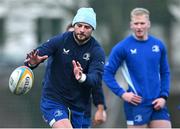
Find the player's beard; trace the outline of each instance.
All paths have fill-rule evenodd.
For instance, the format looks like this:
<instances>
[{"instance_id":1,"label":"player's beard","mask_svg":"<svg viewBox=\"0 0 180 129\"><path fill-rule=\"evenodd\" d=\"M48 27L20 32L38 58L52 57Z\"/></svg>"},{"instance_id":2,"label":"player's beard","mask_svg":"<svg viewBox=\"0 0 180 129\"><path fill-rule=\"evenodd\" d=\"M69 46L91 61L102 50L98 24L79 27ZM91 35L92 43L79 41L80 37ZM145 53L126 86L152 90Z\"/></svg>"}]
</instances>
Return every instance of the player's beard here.
<instances>
[{"instance_id":1,"label":"player's beard","mask_svg":"<svg viewBox=\"0 0 180 129\"><path fill-rule=\"evenodd\" d=\"M80 43L87 41L89 38L89 36L88 36L83 33L74 33L74 35L77 41Z\"/></svg>"}]
</instances>

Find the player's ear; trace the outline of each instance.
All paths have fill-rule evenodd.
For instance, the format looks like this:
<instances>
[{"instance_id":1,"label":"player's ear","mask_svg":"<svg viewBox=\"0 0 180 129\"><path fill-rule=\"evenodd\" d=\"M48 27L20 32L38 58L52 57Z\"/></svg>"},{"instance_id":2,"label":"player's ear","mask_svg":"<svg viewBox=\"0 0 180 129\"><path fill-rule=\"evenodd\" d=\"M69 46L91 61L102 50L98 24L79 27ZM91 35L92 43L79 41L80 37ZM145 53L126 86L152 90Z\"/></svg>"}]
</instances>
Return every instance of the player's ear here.
<instances>
[{"instance_id":1,"label":"player's ear","mask_svg":"<svg viewBox=\"0 0 180 129\"><path fill-rule=\"evenodd\" d=\"M133 22L131 20L129 24L130 28L131 30L133 27Z\"/></svg>"}]
</instances>

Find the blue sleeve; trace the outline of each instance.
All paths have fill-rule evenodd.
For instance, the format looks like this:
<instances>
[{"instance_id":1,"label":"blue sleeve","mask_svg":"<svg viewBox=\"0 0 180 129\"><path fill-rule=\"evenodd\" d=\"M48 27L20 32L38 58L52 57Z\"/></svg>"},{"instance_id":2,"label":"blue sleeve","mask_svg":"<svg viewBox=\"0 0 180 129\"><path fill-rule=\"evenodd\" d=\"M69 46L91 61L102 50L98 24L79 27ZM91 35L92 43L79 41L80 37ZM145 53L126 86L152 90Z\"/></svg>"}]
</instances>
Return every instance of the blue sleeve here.
<instances>
[{"instance_id":1,"label":"blue sleeve","mask_svg":"<svg viewBox=\"0 0 180 129\"><path fill-rule=\"evenodd\" d=\"M92 90L92 97L93 103L97 108L98 104L100 104L104 105L104 109L108 108L107 107L106 104L103 90L102 86L100 86L96 88L93 87Z\"/></svg>"},{"instance_id":2,"label":"blue sleeve","mask_svg":"<svg viewBox=\"0 0 180 129\"><path fill-rule=\"evenodd\" d=\"M111 91L116 94L116 95L121 97L122 95L125 91L118 83L115 78L115 75L118 69L123 62L123 60L125 56L123 48L121 45L116 45L112 50L110 54L109 58L105 66L104 71L103 79L106 84Z\"/></svg>"},{"instance_id":3,"label":"blue sleeve","mask_svg":"<svg viewBox=\"0 0 180 129\"><path fill-rule=\"evenodd\" d=\"M65 35L58 35L54 37L48 40L46 40L48 41L44 43L37 48L39 51L39 55L43 56L44 55L48 55L48 58L50 56L55 52L56 52L59 47L57 46L60 45L63 41L63 36Z\"/></svg>"},{"instance_id":4,"label":"blue sleeve","mask_svg":"<svg viewBox=\"0 0 180 129\"><path fill-rule=\"evenodd\" d=\"M38 55L42 56L47 55L49 56L47 57L51 56L54 52L56 52L57 49L59 44L61 43L59 42L63 42L63 35L58 35L48 40L44 43L37 47L38 48L34 49L39 51ZM27 66L33 70L34 69L37 67L38 67L39 64L38 64L35 66L29 66L27 62L24 62L24 65Z\"/></svg>"},{"instance_id":5,"label":"blue sleeve","mask_svg":"<svg viewBox=\"0 0 180 129\"><path fill-rule=\"evenodd\" d=\"M161 89L160 96L164 97L168 97L169 96L170 86L170 71L168 61L167 54L165 46L163 46L162 49L160 63L160 73L161 85Z\"/></svg>"},{"instance_id":6,"label":"blue sleeve","mask_svg":"<svg viewBox=\"0 0 180 129\"><path fill-rule=\"evenodd\" d=\"M105 57L105 53L103 49L101 47L97 47L90 53L92 54L91 57L92 57L90 61L89 67L87 73L85 73L87 77L84 83L83 84L83 85L92 87L96 87L101 85L102 81L102 77L104 70Z\"/></svg>"}]
</instances>

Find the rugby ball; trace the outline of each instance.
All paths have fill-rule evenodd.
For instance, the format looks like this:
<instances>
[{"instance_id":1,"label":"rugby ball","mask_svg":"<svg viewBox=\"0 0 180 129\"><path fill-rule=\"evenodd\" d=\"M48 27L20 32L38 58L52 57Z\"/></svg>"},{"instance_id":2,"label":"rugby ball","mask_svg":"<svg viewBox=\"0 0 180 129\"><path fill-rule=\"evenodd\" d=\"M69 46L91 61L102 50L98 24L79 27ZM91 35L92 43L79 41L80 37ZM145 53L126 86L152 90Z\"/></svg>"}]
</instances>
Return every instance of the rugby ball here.
<instances>
[{"instance_id":1,"label":"rugby ball","mask_svg":"<svg viewBox=\"0 0 180 129\"><path fill-rule=\"evenodd\" d=\"M9 80L9 88L12 93L17 95L21 95L25 94L32 88L34 80L34 75L31 69L26 66L21 66L17 68L11 73Z\"/></svg>"}]
</instances>

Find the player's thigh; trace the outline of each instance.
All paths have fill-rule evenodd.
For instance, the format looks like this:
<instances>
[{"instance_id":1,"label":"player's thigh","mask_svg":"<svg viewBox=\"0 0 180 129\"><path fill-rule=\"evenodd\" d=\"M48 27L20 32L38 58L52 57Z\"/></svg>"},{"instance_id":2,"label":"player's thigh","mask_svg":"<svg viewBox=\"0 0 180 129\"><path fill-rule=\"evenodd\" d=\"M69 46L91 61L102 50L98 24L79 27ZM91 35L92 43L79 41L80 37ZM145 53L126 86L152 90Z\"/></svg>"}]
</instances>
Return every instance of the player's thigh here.
<instances>
[{"instance_id":1,"label":"player's thigh","mask_svg":"<svg viewBox=\"0 0 180 129\"><path fill-rule=\"evenodd\" d=\"M154 110L151 117L152 118L149 124L149 127L158 128L162 128L160 127L165 128L171 128L171 126L170 115L166 106L165 107L159 110Z\"/></svg>"},{"instance_id":2,"label":"player's thigh","mask_svg":"<svg viewBox=\"0 0 180 129\"><path fill-rule=\"evenodd\" d=\"M73 128L69 119L62 119L57 121L53 124L52 128Z\"/></svg>"},{"instance_id":3,"label":"player's thigh","mask_svg":"<svg viewBox=\"0 0 180 129\"><path fill-rule=\"evenodd\" d=\"M168 120L154 120L150 122L149 127L150 128L171 128L172 126L171 127L171 122Z\"/></svg>"}]
</instances>

